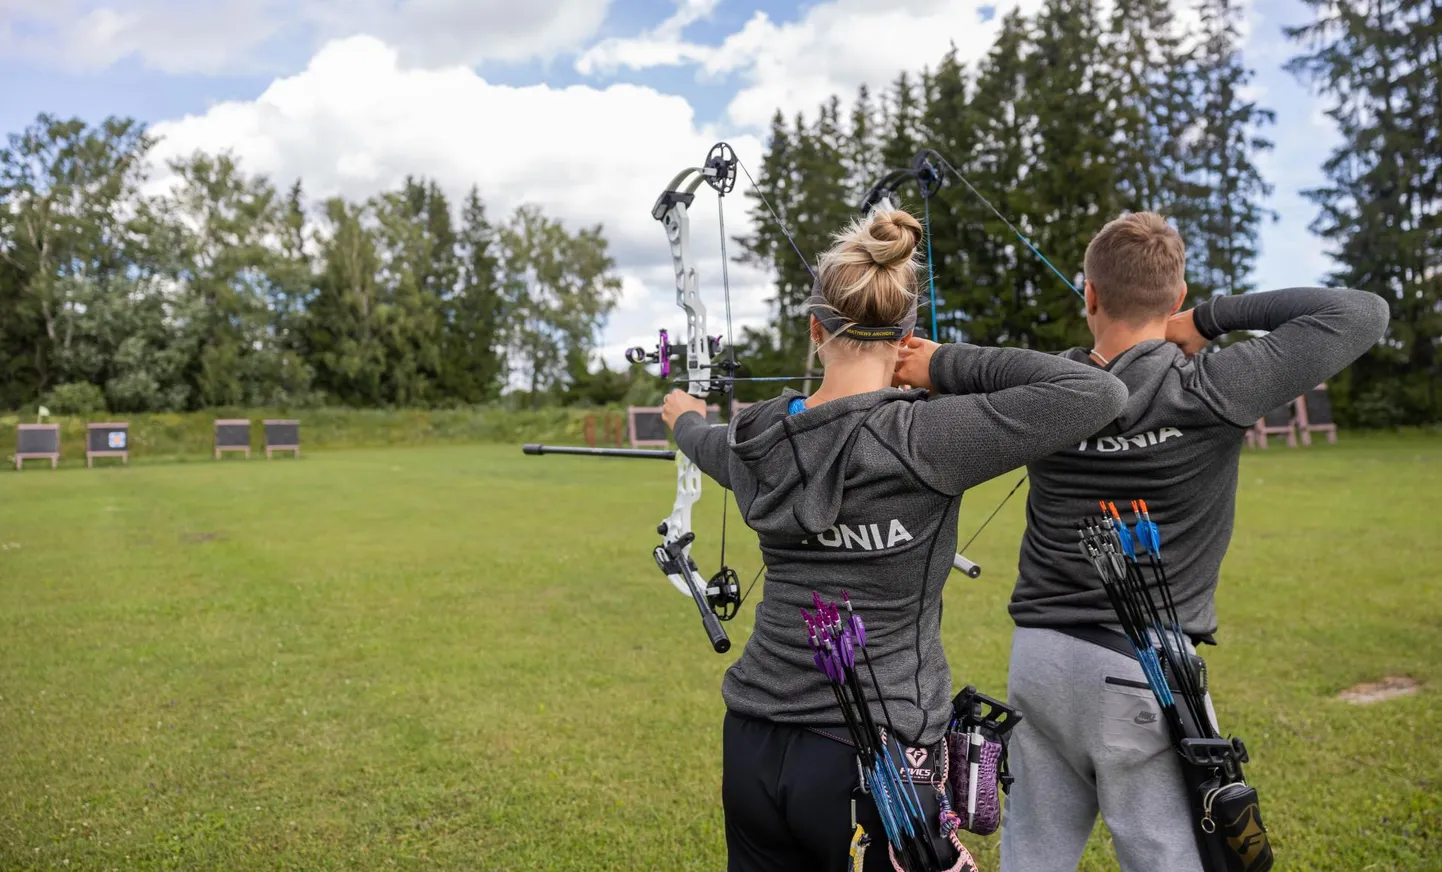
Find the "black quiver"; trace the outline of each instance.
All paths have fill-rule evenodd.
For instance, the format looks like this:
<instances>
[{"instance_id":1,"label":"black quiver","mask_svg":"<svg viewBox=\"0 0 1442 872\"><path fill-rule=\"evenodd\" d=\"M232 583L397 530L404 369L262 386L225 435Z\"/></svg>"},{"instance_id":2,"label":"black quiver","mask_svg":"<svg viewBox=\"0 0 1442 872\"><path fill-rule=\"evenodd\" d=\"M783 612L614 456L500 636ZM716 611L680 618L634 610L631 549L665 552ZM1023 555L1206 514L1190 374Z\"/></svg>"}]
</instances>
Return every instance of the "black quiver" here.
<instances>
[{"instance_id":1,"label":"black quiver","mask_svg":"<svg viewBox=\"0 0 1442 872\"><path fill-rule=\"evenodd\" d=\"M1257 791L1245 782L1241 766L1250 759L1241 738L1198 738L1173 736L1173 744L1180 756L1196 838L1204 869L1208 872L1267 872L1273 868L1274 856L1261 815ZM1183 718L1189 734L1198 732L1188 718Z\"/></svg>"}]
</instances>

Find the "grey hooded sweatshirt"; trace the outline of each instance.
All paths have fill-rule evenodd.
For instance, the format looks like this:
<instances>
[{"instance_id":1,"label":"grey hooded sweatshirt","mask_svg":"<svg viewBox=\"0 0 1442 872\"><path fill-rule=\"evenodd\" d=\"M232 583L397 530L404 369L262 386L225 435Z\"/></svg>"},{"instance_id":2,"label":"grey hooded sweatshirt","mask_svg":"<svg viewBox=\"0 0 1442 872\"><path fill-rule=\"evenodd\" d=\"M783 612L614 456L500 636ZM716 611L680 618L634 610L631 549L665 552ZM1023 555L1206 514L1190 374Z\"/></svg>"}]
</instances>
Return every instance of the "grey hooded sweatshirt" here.
<instances>
[{"instance_id":1,"label":"grey hooded sweatshirt","mask_svg":"<svg viewBox=\"0 0 1442 872\"><path fill-rule=\"evenodd\" d=\"M1026 528L1020 549L1018 578L1009 609L1015 623L1023 627L1116 626L1115 616L1093 567L1080 555L1075 524L1081 518L1098 514L1098 499L1112 500L1130 524L1129 500L1144 499L1162 537L1162 553L1184 631L1199 639L1216 632L1214 593L1233 528L1239 458L1246 430L1267 412L1305 393L1349 365L1382 337L1388 322L1388 305L1376 294L1350 289L1298 288L1216 298L1195 307L1197 330L1210 340L1235 330L1271 331L1266 335L1187 359L1178 346L1162 340L1142 342L1120 355L1105 368L1126 383L1130 396L1120 415L1104 430L1031 463ZM1062 355L1076 361L1089 360L1086 349L1073 349Z\"/></svg>"},{"instance_id":2,"label":"grey hooded sweatshirt","mask_svg":"<svg viewBox=\"0 0 1442 872\"><path fill-rule=\"evenodd\" d=\"M741 411L729 425L710 426L697 412L680 416L674 429L678 446L703 472L732 491L748 525L757 532L767 569L763 600L755 606L755 630L724 679L722 693L728 708L739 715L814 727L845 727L832 690L814 664L799 609L812 609L812 590L838 604L845 589L866 624L869 650L898 737L913 744L938 742L949 720L951 680L939 633L942 590L955 552L959 503L965 489L1086 437L1117 415L1125 399L1125 389L1113 376L1085 364L1026 350L944 344L935 353L929 370L935 391L888 389L842 398L788 416L795 390ZM873 702L879 724L884 712Z\"/></svg>"}]
</instances>

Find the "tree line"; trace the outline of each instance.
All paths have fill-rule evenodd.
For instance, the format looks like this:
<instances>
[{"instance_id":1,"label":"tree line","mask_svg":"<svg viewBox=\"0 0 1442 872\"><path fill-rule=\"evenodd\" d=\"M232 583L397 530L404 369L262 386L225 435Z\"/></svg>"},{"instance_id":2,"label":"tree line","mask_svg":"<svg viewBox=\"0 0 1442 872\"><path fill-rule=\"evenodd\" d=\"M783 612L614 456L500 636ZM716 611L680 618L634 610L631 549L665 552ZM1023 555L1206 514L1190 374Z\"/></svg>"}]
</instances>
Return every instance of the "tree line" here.
<instances>
[{"instance_id":1,"label":"tree line","mask_svg":"<svg viewBox=\"0 0 1442 872\"><path fill-rule=\"evenodd\" d=\"M432 407L493 402L512 384L535 405L559 390L567 398L597 378L586 371L602 322L618 300L620 283L599 226L572 230L529 204L495 222L476 188L455 205L433 181L418 177L361 202L334 197L317 204L307 202L300 180L283 190L228 157L198 154L168 163L172 182L162 194L147 193L154 139L134 120L110 118L97 125L43 115L0 150L0 409L45 404L55 413L134 412L212 408L316 405Z\"/></svg>"},{"instance_id":2,"label":"tree line","mask_svg":"<svg viewBox=\"0 0 1442 872\"><path fill-rule=\"evenodd\" d=\"M936 309L919 320L928 331L933 315L941 339L1057 350L1089 342L1082 307L1067 282L1080 287L1084 247L1105 222L1127 211L1157 210L1174 222L1188 245L1188 283L1192 300L1250 290L1259 230L1270 215L1262 203L1271 191L1255 164L1257 154L1272 146L1263 133L1273 114L1246 96L1251 75L1239 51L1241 12L1224 0L1201 0L1200 27L1186 34L1170 0L1117 0L1105 15L1095 0L1051 0L1032 17L1014 11L1002 20L992 49L973 65L961 63L954 50L918 75L902 74L878 96L863 85L846 106L835 96L808 115L774 116L759 182L778 216L755 196L750 211L757 232L740 241L747 258L777 275L778 331L772 336L751 335L750 342L792 362L806 355L807 334L802 309L812 279L784 236L793 232L802 251L817 251L856 209L866 190L890 168L907 167L921 148L935 149L975 190L946 170L942 189L928 200L913 186L901 189L904 206L927 221L927 256L937 295ZM1009 220L1057 269L1033 252L997 213Z\"/></svg>"},{"instance_id":3,"label":"tree line","mask_svg":"<svg viewBox=\"0 0 1442 872\"><path fill-rule=\"evenodd\" d=\"M922 147L937 150L976 191L949 173L946 186L929 200L912 187L904 205L928 223L927 257L938 298L934 315L941 339L1057 350L1090 342L1083 313L1066 280L1080 286L1084 247L1106 221L1128 211L1153 210L1167 216L1187 242L1189 306L1214 295L1251 292L1260 230L1275 214L1264 205L1273 190L1257 167L1275 114L1251 97L1253 72L1241 55L1243 8L1230 0L1195 0L1184 23L1171 0L1115 0L1106 13L1095 0L1048 0L1035 15L1007 14L989 53L973 64L961 63L954 50L918 75L902 74L879 94L863 85L847 104L835 96L809 113L773 116L768 148L749 210L756 232L739 240L745 258L776 276L775 330L747 332L748 357L794 374L809 348L803 306L813 280L786 237L790 232L803 252L820 251L888 168L905 167ZM1442 335L1442 208L1438 119L1442 98L1442 6L1420 0L1307 0L1316 21L1285 32L1302 50L1286 68L1319 88L1345 141L1322 167L1330 184L1306 193L1320 208L1312 229L1339 267L1330 276L1296 275L1297 285L1321 282L1369 290L1388 299L1394 322L1385 341L1328 386L1343 423L1386 426L1442 421L1437 348ZM983 196L1027 238L1024 242L983 200Z\"/></svg>"},{"instance_id":4,"label":"tree line","mask_svg":"<svg viewBox=\"0 0 1442 872\"><path fill-rule=\"evenodd\" d=\"M529 403L653 401L665 387L639 367L616 373L593 363L597 335L620 291L601 227L573 230L529 206L495 222L475 189L452 204L433 181L418 178L364 201L306 202L300 182L282 190L223 156L195 155L170 167L178 182L166 195L142 195L151 140L135 121L111 119L95 127L42 115L0 154L0 408L43 400L119 411L316 403L429 406L515 401ZM1162 0L1048 0L1034 15L1006 15L986 56L966 64L952 51L921 71L790 116L775 114L749 206L752 230L732 253L773 275L771 323L736 336L744 376L798 375L810 367L803 305L813 279L791 243L814 260L876 180L924 148L936 149L975 190L953 178L930 200L904 189L904 205L928 220L927 252L938 299L934 316L941 339L1057 350L1089 341L1078 300L1029 243L1077 285L1086 243L1106 220L1128 211L1155 209L1174 222L1187 243L1190 301L1250 291L1271 187L1257 167L1275 116L1255 99L1242 49L1242 9L1231 0L1194 0L1179 18L1178 3ZM1394 320L1385 341L1330 385L1343 423L1389 425L1442 420L1438 343L1442 333L1442 175L1438 150L1442 36L1437 4L1420 0L1306 0L1315 20L1286 32L1298 51L1286 68L1323 94L1343 142L1322 168L1328 183L1308 195L1319 208L1311 229L1338 266L1331 275L1295 278L1363 288L1387 298ZM774 383L739 384L738 398L753 401L775 392Z\"/></svg>"}]
</instances>

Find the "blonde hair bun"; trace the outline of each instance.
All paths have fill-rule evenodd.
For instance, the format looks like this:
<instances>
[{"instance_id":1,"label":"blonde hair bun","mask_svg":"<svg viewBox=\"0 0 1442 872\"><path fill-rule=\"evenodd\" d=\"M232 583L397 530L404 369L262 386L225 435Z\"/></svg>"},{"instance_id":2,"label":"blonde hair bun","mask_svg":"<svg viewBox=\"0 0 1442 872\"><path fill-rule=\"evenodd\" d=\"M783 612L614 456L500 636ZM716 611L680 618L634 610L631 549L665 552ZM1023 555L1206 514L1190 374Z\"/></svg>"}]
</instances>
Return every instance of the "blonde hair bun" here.
<instances>
[{"instance_id":1,"label":"blonde hair bun","mask_svg":"<svg viewBox=\"0 0 1442 872\"><path fill-rule=\"evenodd\" d=\"M817 291L825 306L846 322L869 326L896 325L913 314L918 302L917 284L920 267L915 253L923 235L920 222L908 212L892 209L854 217L845 228L835 234L833 245L818 258ZM855 340L843 337L843 344L862 345Z\"/></svg>"},{"instance_id":2,"label":"blonde hair bun","mask_svg":"<svg viewBox=\"0 0 1442 872\"><path fill-rule=\"evenodd\" d=\"M922 227L915 217L902 210L889 210L875 213L863 232L858 234L857 243L876 265L884 268L900 264L912 258L922 237Z\"/></svg>"}]
</instances>

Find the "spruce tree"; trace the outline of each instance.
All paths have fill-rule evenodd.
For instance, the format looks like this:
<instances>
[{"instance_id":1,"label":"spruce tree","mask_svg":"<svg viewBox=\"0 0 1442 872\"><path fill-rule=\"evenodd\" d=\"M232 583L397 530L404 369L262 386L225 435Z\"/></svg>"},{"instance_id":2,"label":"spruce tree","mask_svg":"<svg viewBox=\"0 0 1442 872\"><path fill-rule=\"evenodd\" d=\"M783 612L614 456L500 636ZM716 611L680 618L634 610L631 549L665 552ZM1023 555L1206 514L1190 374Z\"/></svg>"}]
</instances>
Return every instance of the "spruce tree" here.
<instances>
[{"instance_id":1,"label":"spruce tree","mask_svg":"<svg viewBox=\"0 0 1442 872\"><path fill-rule=\"evenodd\" d=\"M1025 184L1031 198L1026 219L1031 240L1059 271L1060 277L1028 251L1017 266L1025 308L1016 327L1024 345L1053 350L1089 342L1081 303L1065 282L1078 286L1087 242L1118 211L1116 159L1110 139L1111 111L1107 98L1107 60L1096 0L1048 0L1035 20L1032 37L1023 57L1025 85L1016 111L1035 120L1029 136Z\"/></svg>"},{"instance_id":2,"label":"spruce tree","mask_svg":"<svg viewBox=\"0 0 1442 872\"><path fill-rule=\"evenodd\" d=\"M1027 178L1029 157L1025 145L1034 130L1034 121L1021 111L1027 87L1024 53L1031 39L1029 20L1013 9L1002 21L996 42L979 65L972 99L974 142L969 158L951 157L980 193L1024 232L1030 232L1031 192ZM972 341L988 344L1030 345L1028 301L1034 280L1035 257L995 215L969 191L955 191L953 201L956 205L955 227L965 226L976 231L967 247L970 260L970 283L957 291L967 294L968 328ZM1054 283L1048 291L1058 292Z\"/></svg>"},{"instance_id":3,"label":"spruce tree","mask_svg":"<svg viewBox=\"0 0 1442 872\"><path fill-rule=\"evenodd\" d=\"M1254 156L1273 147L1259 130L1276 119L1273 113L1245 95L1253 74L1241 57L1240 7L1231 0L1200 0L1203 38L1194 52L1199 101L1195 144L1191 157L1194 181L1205 194L1204 207L1196 210L1190 248L1190 290L1194 300L1215 293L1242 293L1253 288L1251 277L1258 251L1258 236L1262 221L1275 215L1261 204L1273 191L1254 163Z\"/></svg>"},{"instance_id":4,"label":"spruce tree","mask_svg":"<svg viewBox=\"0 0 1442 872\"><path fill-rule=\"evenodd\" d=\"M1330 244L1329 253L1337 265L1330 282L1372 291L1388 301L1393 319L1387 340L1351 368L1351 385L1332 383L1339 417L1382 425L1434 422L1442 417L1441 378L1437 348L1442 327L1442 176L1438 171L1439 95L1442 91L1442 15L1437 4L1415 0L1368 0L1356 3L1333 0L1305 0L1315 16L1313 23L1286 31L1306 51L1289 61L1288 69L1315 86L1330 104L1327 111L1343 140L1323 166L1329 184L1305 193L1320 209L1311 229Z\"/></svg>"},{"instance_id":5,"label":"spruce tree","mask_svg":"<svg viewBox=\"0 0 1442 872\"><path fill-rule=\"evenodd\" d=\"M752 230L750 235L736 238L739 261L773 273L776 293L770 301L774 307L774 345L779 358L792 360L805 355L809 340L802 306L812 287L812 277L808 265L815 255L805 259L805 247L799 255L785 235L804 220L800 165L806 132L802 123L794 133L779 110L773 117L765 153L755 180L756 186L745 191Z\"/></svg>"}]
</instances>

